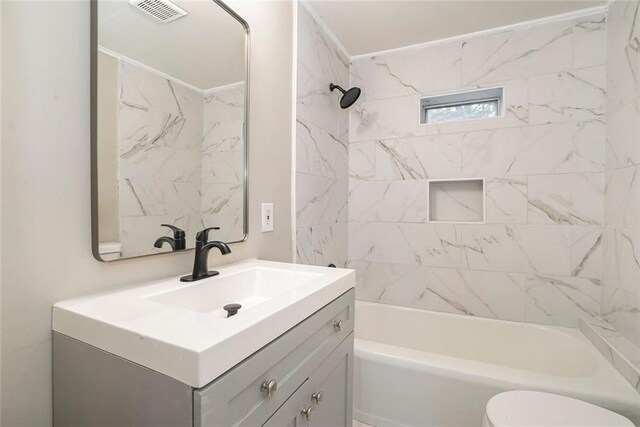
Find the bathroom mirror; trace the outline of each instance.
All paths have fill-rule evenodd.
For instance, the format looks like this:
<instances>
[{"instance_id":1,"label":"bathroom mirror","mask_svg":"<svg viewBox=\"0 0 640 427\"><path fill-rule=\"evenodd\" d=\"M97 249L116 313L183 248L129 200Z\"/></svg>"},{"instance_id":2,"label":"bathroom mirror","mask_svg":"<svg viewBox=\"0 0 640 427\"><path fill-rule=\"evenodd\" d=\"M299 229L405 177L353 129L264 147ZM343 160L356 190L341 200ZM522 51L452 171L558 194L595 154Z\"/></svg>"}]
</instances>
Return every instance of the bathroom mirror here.
<instances>
[{"instance_id":1,"label":"bathroom mirror","mask_svg":"<svg viewBox=\"0 0 640 427\"><path fill-rule=\"evenodd\" d=\"M92 235L94 256L102 261L143 256L193 248L196 232L207 227L221 227L209 233L209 239L233 243L247 238L247 194L248 24L222 2L210 0L94 0L91 7L92 49L91 63L92 169Z\"/></svg>"}]
</instances>

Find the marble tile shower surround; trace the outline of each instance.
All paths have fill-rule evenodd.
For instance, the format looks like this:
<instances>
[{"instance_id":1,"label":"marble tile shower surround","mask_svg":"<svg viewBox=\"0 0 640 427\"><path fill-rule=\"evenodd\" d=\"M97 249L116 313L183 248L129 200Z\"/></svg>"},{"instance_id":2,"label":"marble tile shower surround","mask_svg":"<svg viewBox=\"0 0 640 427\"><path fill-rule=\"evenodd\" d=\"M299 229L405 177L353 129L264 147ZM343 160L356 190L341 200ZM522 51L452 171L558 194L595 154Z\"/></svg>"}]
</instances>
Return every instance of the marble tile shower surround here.
<instances>
[{"instance_id":1,"label":"marble tile shower surround","mask_svg":"<svg viewBox=\"0 0 640 427\"><path fill-rule=\"evenodd\" d=\"M611 4L608 15L609 26L607 38L607 100L606 159L603 242L604 246L602 309L602 315L624 339L636 347L636 357L640 352L640 267L640 189L639 185L640 139L640 2L619 0ZM603 338L615 352L624 353L624 345L620 344L621 340L611 339L612 334L600 333Z\"/></svg>"},{"instance_id":2,"label":"marble tile shower surround","mask_svg":"<svg viewBox=\"0 0 640 427\"><path fill-rule=\"evenodd\" d=\"M338 260L357 270L357 298L445 312L509 320L579 327L607 359L640 392L640 176L640 18L638 1L616 0L607 13L496 33L466 40L376 56L356 58L349 64L303 6L299 8L297 131L297 262L323 265ZM496 86L505 89L504 114L501 118L418 126L419 97ZM428 179L485 178L485 224L428 223ZM361 98L347 116L340 113L326 87L327 80L346 85L345 70L351 84L364 88Z\"/></svg>"},{"instance_id":3,"label":"marble tile shower surround","mask_svg":"<svg viewBox=\"0 0 640 427\"><path fill-rule=\"evenodd\" d=\"M347 210L348 188L348 112L339 108L339 94L328 91L331 82L347 88L349 82L349 61L309 12L303 3L298 4L298 36L296 128L296 242L297 262L306 264L346 266L347 259L348 214Z\"/></svg>"},{"instance_id":4,"label":"marble tile shower surround","mask_svg":"<svg viewBox=\"0 0 640 427\"><path fill-rule=\"evenodd\" d=\"M599 318L602 300L603 229L606 191L605 154L607 99L607 27L604 13L514 29L453 42L353 59L350 68L351 85L363 87L362 99L349 111L348 264L358 272L357 296L361 299L447 312L510 320L577 327L579 318ZM428 223L427 218L427 179L486 178L485 224ZM419 97L489 87L504 87L504 116L497 118L419 126L418 117Z\"/></svg>"},{"instance_id":5,"label":"marble tile shower surround","mask_svg":"<svg viewBox=\"0 0 640 427\"><path fill-rule=\"evenodd\" d=\"M580 328L635 388L640 374L637 345L640 340L640 220L638 178L640 111L638 1L615 1L608 14L609 31L603 14L561 21L466 40L353 61L348 68L350 83L364 88L361 99L350 111L348 122L337 116L325 81L341 81L345 60L304 8L300 8L297 137L297 261L317 265L348 258L348 266L358 271L357 295L359 299L469 315ZM505 88L505 116L496 119L418 126L418 97L497 85ZM427 179L485 177L486 225L426 223Z\"/></svg>"},{"instance_id":6,"label":"marble tile shower surround","mask_svg":"<svg viewBox=\"0 0 640 427\"><path fill-rule=\"evenodd\" d=\"M601 320L593 320L589 321L581 320L579 326L580 331L587 337L596 348L637 391L640 392L640 352L637 346L631 342L616 330L613 326L606 322Z\"/></svg>"},{"instance_id":7,"label":"marble tile shower surround","mask_svg":"<svg viewBox=\"0 0 640 427\"><path fill-rule=\"evenodd\" d=\"M206 95L172 81L125 61L120 61L120 89L118 131L120 153L119 166L120 234L123 256L127 257L169 250L152 248L156 237L169 233L160 224L168 222L184 229L190 238L205 224L211 224L212 218L228 229L239 226L232 216L242 212L242 116L238 114L238 96L242 102L242 87Z\"/></svg>"}]
</instances>

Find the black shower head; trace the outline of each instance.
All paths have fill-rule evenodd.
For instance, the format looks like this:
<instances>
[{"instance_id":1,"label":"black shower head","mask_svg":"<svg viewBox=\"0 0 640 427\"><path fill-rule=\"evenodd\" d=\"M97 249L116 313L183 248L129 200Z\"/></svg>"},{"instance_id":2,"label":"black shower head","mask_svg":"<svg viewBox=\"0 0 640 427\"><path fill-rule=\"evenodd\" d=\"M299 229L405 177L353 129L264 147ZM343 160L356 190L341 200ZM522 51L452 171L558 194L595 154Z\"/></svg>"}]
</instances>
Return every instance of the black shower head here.
<instances>
[{"instance_id":1,"label":"black shower head","mask_svg":"<svg viewBox=\"0 0 640 427\"><path fill-rule=\"evenodd\" d=\"M347 109L355 103L359 97L361 93L361 89L357 87L353 87L346 91L341 87L332 83L330 85L330 90L338 89L343 95L340 100L340 105L342 109Z\"/></svg>"}]
</instances>

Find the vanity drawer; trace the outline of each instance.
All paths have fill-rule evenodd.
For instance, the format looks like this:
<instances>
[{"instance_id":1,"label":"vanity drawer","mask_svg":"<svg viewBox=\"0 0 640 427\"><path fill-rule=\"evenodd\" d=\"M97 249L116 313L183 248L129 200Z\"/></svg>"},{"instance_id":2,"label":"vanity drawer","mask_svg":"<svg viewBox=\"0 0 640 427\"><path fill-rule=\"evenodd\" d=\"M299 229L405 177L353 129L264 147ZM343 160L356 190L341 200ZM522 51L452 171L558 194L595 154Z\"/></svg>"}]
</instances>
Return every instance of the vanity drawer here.
<instances>
[{"instance_id":1,"label":"vanity drawer","mask_svg":"<svg viewBox=\"0 0 640 427\"><path fill-rule=\"evenodd\" d=\"M259 425L278 409L343 340L350 334L354 326L354 299L355 293L353 288L251 356L210 384L200 389L194 391L194 425L198 427L229 426L252 426ZM261 385L272 380L276 382L277 388L269 398Z\"/></svg>"}]
</instances>

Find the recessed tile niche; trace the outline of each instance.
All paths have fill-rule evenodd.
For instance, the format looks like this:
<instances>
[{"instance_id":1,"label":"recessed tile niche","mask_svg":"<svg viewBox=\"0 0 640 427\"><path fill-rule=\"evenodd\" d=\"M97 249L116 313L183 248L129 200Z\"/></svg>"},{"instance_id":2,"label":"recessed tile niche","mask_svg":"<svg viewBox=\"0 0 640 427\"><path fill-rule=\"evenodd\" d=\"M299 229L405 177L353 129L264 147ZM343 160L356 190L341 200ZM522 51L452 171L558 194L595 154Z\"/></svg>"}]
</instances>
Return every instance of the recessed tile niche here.
<instances>
[{"instance_id":1,"label":"recessed tile niche","mask_svg":"<svg viewBox=\"0 0 640 427\"><path fill-rule=\"evenodd\" d=\"M473 178L471 179L441 180L429 180L429 222L449 222L484 223L485 200L484 178Z\"/></svg>"}]
</instances>

